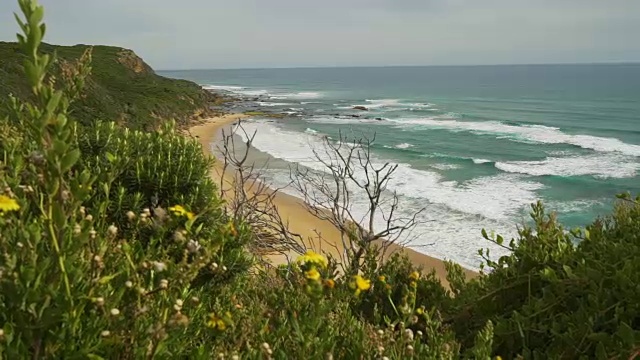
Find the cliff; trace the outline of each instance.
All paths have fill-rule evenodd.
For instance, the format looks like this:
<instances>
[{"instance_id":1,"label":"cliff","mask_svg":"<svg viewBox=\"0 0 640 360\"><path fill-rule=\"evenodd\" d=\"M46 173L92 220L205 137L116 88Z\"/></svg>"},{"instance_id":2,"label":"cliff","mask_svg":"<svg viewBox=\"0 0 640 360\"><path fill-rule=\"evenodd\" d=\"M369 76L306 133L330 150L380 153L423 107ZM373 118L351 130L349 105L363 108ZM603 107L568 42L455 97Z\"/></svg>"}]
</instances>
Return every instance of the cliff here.
<instances>
[{"instance_id":1,"label":"cliff","mask_svg":"<svg viewBox=\"0 0 640 360\"><path fill-rule=\"evenodd\" d=\"M179 125L185 125L189 120L207 115L210 111L210 105L218 101L217 95L209 93L196 84L188 81L171 79L157 75L152 68L131 50L108 46L92 46L92 70L81 99L72 105L73 117L86 126L96 121L116 121L120 124L136 129L151 129L157 127L159 123L174 118ZM0 117L7 112L7 95L12 94L22 100L28 99L30 92L24 81L21 69L24 57L16 43L0 42ZM65 65L81 57L89 45L61 46L43 44L41 52L51 54L56 53L56 62L53 67L53 74L62 75ZM55 76L58 83L62 76Z\"/></svg>"}]
</instances>

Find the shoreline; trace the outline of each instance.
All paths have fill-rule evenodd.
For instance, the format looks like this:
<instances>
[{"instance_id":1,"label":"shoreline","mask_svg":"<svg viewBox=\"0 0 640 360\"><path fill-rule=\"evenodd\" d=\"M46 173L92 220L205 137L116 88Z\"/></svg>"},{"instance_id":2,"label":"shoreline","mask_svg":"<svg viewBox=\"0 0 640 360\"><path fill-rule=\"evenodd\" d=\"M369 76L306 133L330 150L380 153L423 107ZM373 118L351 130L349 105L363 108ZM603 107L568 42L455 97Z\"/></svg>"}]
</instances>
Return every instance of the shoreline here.
<instances>
[{"instance_id":1,"label":"shoreline","mask_svg":"<svg viewBox=\"0 0 640 360\"><path fill-rule=\"evenodd\" d=\"M322 251L340 259L339 253L342 249L339 231L332 226L328 221L320 220L307 211L302 200L296 197L279 191L273 199L283 220L287 222L291 231L301 235L303 239L317 239L319 233L326 240L319 246L312 243L314 251ZM197 139L206 155L215 157L211 150L211 144L218 140L221 130L230 126L239 120L249 118L246 114L228 114L204 119L188 128L187 134ZM391 243L387 250L388 256L396 252L403 252L415 266L423 266L425 273L435 269L436 276L443 284L447 284L445 262L439 259L419 252L410 248ZM294 259L297 255L292 253L287 255L269 254L262 256L275 266L287 263L287 258ZM221 179L223 163L217 158L209 175L218 187L221 183ZM477 277L478 273L463 267L467 278Z\"/></svg>"}]
</instances>

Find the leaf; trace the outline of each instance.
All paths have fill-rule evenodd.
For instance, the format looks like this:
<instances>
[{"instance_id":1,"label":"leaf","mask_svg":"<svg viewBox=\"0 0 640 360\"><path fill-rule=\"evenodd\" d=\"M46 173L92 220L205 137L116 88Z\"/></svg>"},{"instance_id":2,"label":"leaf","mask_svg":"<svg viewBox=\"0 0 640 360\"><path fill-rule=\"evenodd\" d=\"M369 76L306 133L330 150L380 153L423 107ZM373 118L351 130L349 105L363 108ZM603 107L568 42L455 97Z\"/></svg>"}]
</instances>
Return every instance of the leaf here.
<instances>
[{"instance_id":1,"label":"leaf","mask_svg":"<svg viewBox=\"0 0 640 360\"><path fill-rule=\"evenodd\" d=\"M635 343L635 337L633 329L628 325L624 322L622 322L619 327L618 330L618 334L622 339L625 343L625 344L629 346L633 346Z\"/></svg>"},{"instance_id":2,"label":"leaf","mask_svg":"<svg viewBox=\"0 0 640 360\"><path fill-rule=\"evenodd\" d=\"M93 354L87 354L87 358L91 360L104 360L104 358L100 356Z\"/></svg>"},{"instance_id":3,"label":"leaf","mask_svg":"<svg viewBox=\"0 0 640 360\"><path fill-rule=\"evenodd\" d=\"M599 342L596 347L596 351L595 352L596 358L600 360L600 359L604 360L608 358L605 348L602 342Z\"/></svg>"},{"instance_id":4,"label":"leaf","mask_svg":"<svg viewBox=\"0 0 640 360\"><path fill-rule=\"evenodd\" d=\"M116 160L117 159L116 156L109 152L107 152L106 155L106 157L109 163L114 163Z\"/></svg>"},{"instance_id":5,"label":"leaf","mask_svg":"<svg viewBox=\"0 0 640 360\"><path fill-rule=\"evenodd\" d=\"M573 278L573 272L571 268L572 267L566 266L568 265L563 265L563 269L569 278Z\"/></svg>"},{"instance_id":6,"label":"leaf","mask_svg":"<svg viewBox=\"0 0 640 360\"><path fill-rule=\"evenodd\" d=\"M119 272L112 275L105 276L99 279L99 284L103 285L108 283L112 280L121 273Z\"/></svg>"},{"instance_id":7,"label":"leaf","mask_svg":"<svg viewBox=\"0 0 640 360\"><path fill-rule=\"evenodd\" d=\"M79 149L73 149L64 156L61 162L61 169L62 173L64 173L71 169L71 168L78 160L80 156L80 152Z\"/></svg>"},{"instance_id":8,"label":"leaf","mask_svg":"<svg viewBox=\"0 0 640 360\"><path fill-rule=\"evenodd\" d=\"M64 211L62 203L58 202L54 202L52 205L52 215L54 223L58 229L63 229L65 226L65 222L66 224L67 217Z\"/></svg>"},{"instance_id":9,"label":"leaf","mask_svg":"<svg viewBox=\"0 0 640 360\"><path fill-rule=\"evenodd\" d=\"M504 241L503 237L501 235L497 235L496 241L498 245L502 245Z\"/></svg>"},{"instance_id":10,"label":"leaf","mask_svg":"<svg viewBox=\"0 0 640 360\"><path fill-rule=\"evenodd\" d=\"M488 236L486 230L483 228L481 231L481 233L483 237L484 238L488 240Z\"/></svg>"}]
</instances>

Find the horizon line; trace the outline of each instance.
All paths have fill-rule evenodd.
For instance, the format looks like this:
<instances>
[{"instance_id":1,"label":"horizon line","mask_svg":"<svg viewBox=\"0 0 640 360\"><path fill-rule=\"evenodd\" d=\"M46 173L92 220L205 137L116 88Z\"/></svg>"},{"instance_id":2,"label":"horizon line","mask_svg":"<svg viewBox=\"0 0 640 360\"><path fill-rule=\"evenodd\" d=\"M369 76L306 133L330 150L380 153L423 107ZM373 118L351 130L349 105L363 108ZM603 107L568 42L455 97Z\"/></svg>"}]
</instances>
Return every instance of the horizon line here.
<instances>
[{"instance_id":1,"label":"horizon line","mask_svg":"<svg viewBox=\"0 0 640 360\"><path fill-rule=\"evenodd\" d=\"M510 66L566 66L577 65L581 66L598 65L640 65L640 60L622 61L598 62L569 62L563 63L559 62L543 63L519 63L485 64L460 64L446 65L442 64L422 65L355 65L333 66L294 66L254 67L204 68L161 69L157 69L157 71L193 71L216 70L284 70L307 69L338 69L361 68L407 68L430 67L487 67Z\"/></svg>"}]
</instances>

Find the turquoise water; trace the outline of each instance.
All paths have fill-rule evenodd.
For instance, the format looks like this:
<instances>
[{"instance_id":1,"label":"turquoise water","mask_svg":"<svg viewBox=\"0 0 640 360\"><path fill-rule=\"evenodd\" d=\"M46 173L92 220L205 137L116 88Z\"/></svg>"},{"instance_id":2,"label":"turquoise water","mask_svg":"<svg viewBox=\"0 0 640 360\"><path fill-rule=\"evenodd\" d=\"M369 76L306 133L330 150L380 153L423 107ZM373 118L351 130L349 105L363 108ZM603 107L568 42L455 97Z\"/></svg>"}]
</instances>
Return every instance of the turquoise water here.
<instances>
[{"instance_id":1,"label":"turquoise water","mask_svg":"<svg viewBox=\"0 0 640 360\"><path fill-rule=\"evenodd\" d=\"M299 163L314 169L311 149L318 146L323 135L336 138L339 130L352 135L377 135L373 150L379 162L389 161L401 164L388 189L400 195L404 214L424 208L423 221L411 239L413 245L430 245L419 249L434 256L451 259L471 268L478 266L477 249L489 245L478 235L482 227L513 237L516 225L526 221L530 203L542 199L569 227L582 226L611 209L615 195L623 191L640 192L640 65L577 65L374 68L211 70L160 72L166 76L192 80L210 89L230 92L247 99L257 107L289 114L282 120L258 119L246 125L257 132L256 148L281 160L268 175L271 181L284 184L289 176L283 163ZM365 106L369 111L353 110L355 105Z\"/></svg>"}]
</instances>

